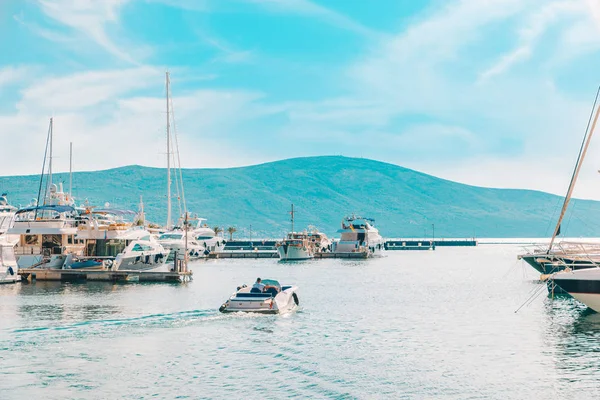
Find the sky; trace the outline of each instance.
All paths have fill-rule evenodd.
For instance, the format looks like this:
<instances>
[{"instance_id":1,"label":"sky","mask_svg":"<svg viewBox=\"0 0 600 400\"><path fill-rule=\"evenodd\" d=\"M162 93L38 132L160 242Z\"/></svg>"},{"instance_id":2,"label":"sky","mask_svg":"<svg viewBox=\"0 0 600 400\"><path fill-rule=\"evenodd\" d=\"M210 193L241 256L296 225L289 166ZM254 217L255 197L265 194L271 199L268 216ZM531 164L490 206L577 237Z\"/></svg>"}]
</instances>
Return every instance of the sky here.
<instances>
[{"instance_id":1,"label":"sky","mask_svg":"<svg viewBox=\"0 0 600 400\"><path fill-rule=\"evenodd\" d=\"M70 141L74 145L74 170L98 170L133 164L166 166L165 73L168 69L182 166L192 168L241 166L299 156L340 155L381 160L459 182L490 187L528 188L565 194L600 80L600 0L206 0L1 0L0 9L0 175L36 174L41 168L49 118L54 117L54 170L68 171ZM593 141L574 195L600 200L600 137Z\"/></svg>"}]
</instances>

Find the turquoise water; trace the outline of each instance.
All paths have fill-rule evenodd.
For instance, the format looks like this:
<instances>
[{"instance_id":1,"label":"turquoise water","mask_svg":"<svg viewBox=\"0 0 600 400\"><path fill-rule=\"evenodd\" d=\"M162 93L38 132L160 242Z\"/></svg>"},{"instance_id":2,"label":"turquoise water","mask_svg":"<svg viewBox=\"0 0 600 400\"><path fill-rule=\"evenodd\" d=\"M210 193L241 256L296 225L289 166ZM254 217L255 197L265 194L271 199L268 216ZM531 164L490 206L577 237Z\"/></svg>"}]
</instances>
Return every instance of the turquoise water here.
<instances>
[{"instance_id":1,"label":"turquoise water","mask_svg":"<svg viewBox=\"0 0 600 400\"><path fill-rule=\"evenodd\" d=\"M516 314L515 310L539 287L534 270L515 260L519 246L485 246L474 248L440 248L434 252L388 252L389 257L365 261L319 260L285 265L272 260L219 260L194 263L194 281L186 284L67 284L41 282L0 287L0 399L44 399L235 398L447 398L451 399L562 398L597 398L600 394L600 316L571 299L540 296ZM217 308L239 284L253 282L258 276L300 286L300 311L286 316L218 314Z\"/></svg>"}]
</instances>

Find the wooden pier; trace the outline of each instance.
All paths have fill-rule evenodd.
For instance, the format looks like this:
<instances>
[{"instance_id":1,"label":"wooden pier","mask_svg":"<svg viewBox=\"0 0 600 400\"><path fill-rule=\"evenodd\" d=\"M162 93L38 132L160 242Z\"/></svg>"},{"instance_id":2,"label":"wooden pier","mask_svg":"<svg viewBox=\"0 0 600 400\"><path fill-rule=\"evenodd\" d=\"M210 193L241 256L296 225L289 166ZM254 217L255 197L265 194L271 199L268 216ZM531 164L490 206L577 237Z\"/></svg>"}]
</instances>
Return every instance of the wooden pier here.
<instances>
[{"instance_id":1,"label":"wooden pier","mask_svg":"<svg viewBox=\"0 0 600 400\"><path fill-rule=\"evenodd\" d=\"M335 258L342 259L365 259L369 258L368 253L364 252L345 252L341 253L329 252L319 252L314 254L315 259Z\"/></svg>"},{"instance_id":2,"label":"wooden pier","mask_svg":"<svg viewBox=\"0 0 600 400\"><path fill-rule=\"evenodd\" d=\"M19 269L18 274L26 281L38 280L42 281L64 281L68 282L77 281L97 281L120 282L181 282L191 280L192 276L192 271L180 272L173 271L169 272L137 271L127 270L96 270L74 269L52 269L28 268L26 269Z\"/></svg>"}]
</instances>

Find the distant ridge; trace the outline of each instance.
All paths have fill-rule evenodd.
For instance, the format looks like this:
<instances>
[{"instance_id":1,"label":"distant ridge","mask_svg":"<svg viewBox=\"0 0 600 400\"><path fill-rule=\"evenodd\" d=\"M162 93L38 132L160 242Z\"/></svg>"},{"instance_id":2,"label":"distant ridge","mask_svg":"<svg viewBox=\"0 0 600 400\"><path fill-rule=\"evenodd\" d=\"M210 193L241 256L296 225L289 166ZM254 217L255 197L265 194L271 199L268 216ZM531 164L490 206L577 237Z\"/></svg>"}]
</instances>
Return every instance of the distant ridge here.
<instances>
[{"instance_id":1,"label":"distant ridge","mask_svg":"<svg viewBox=\"0 0 600 400\"><path fill-rule=\"evenodd\" d=\"M437 237L548 237L556 217L555 213L561 197L533 190L483 188L453 182L395 165L368 159L337 156L320 156L289 159L250 166L220 169L186 169L182 171L189 211L207 219L210 226L237 226L236 236L247 236L251 224L254 237L280 237L289 227L288 209L293 202L296 209L296 227L314 226L334 236L344 215L354 213L373 218L384 237L430 237L433 223ZM102 205L109 201L113 206L136 210L142 194L148 219L164 224L166 197L165 169L132 165L100 171L73 173L73 193L80 202L88 198L91 204ZM575 199L563 225L563 234L573 237L584 236L600 236L600 202ZM10 201L16 205L25 205L36 195L39 175L0 177L0 189L8 192ZM67 174L55 174L55 181L69 182ZM179 214L175 203L174 215Z\"/></svg>"}]
</instances>

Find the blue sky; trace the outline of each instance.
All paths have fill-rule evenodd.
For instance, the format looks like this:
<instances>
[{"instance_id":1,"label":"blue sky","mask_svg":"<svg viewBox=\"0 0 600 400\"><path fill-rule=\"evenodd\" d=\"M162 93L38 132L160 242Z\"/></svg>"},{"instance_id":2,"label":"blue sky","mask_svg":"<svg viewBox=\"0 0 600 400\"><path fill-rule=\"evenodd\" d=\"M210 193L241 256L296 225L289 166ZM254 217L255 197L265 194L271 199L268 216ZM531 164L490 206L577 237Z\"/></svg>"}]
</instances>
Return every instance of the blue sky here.
<instances>
[{"instance_id":1,"label":"blue sky","mask_svg":"<svg viewBox=\"0 0 600 400\"><path fill-rule=\"evenodd\" d=\"M600 0L479 0L441 1L377 0L371 1L311 0L44 0L34 1L6 0L0 3L0 140L1 175L35 173L39 171L49 116L55 116L57 169L68 169L68 142L74 142L76 170L95 170L130 164L164 166L164 71L170 70L182 164L187 167L217 167L238 166L298 156L338 154L383 160L465 183L502 187L526 187L561 193L565 190L600 78ZM599 165L600 145L593 145L576 195L600 199Z\"/></svg>"}]
</instances>

